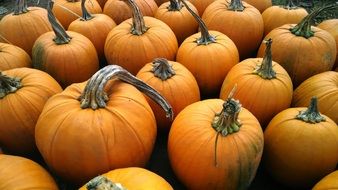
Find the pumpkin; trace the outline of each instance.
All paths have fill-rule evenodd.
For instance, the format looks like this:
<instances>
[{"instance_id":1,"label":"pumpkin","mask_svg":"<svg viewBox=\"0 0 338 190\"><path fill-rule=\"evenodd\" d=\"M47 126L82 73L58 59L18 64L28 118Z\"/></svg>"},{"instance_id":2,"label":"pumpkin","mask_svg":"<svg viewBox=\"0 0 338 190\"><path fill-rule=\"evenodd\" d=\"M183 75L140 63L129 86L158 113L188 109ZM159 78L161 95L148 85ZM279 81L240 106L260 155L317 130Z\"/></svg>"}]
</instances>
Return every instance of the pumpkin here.
<instances>
[{"instance_id":1,"label":"pumpkin","mask_svg":"<svg viewBox=\"0 0 338 190\"><path fill-rule=\"evenodd\" d=\"M127 168L116 169L109 172L94 178L85 185L78 190L103 189L105 188L113 190L117 187L117 189L122 190L132 189L145 190L159 190L157 189L166 190L173 190L170 184L164 179L160 176L148 170L142 168L136 167L131 167Z\"/></svg>"},{"instance_id":2,"label":"pumpkin","mask_svg":"<svg viewBox=\"0 0 338 190\"><path fill-rule=\"evenodd\" d=\"M272 6L272 0L244 0L244 1L253 6L261 12L259 13L262 13L267 9Z\"/></svg>"},{"instance_id":3,"label":"pumpkin","mask_svg":"<svg viewBox=\"0 0 338 190\"><path fill-rule=\"evenodd\" d=\"M108 64L116 64L121 66L130 72L135 75L145 64L150 62L154 59L160 57L170 60L174 60L177 52L178 46L177 40L174 33L164 22L152 17L143 17L141 12L134 0L126 0L126 1L133 11L133 18L125 21L111 30L107 37L104 49L105 54Z\"/></svg>"},{"instance_id":4,"label":"pumpkin","mask_svg":"<svg viewBox=\"0 0 338 190\"><path fill-rule=\"evenodd\" d=\"M108 0L105 5L104 10L103 8L103 13L109 16L118 24L132 17L132 11L128 6L128 4L124 1L126 0ZM158 8L157 4L152 0L135 0L135 2L139 8L143 16L154 16L155 13Z\"/></svg>"},{"instance_id":5,"label":"pumpkin","mask_svg":"<svg viewBox=\"0 0 338 190\"><path fill-rule=\"evenodd\" d=\"M156 4L159 6L166 2L170 1L168 0L155 0Z\"/></svg>"},{"instance_id":6,"label":"pumpkin","mask_svg":"<svg viewBox=\"0 0 338 190\"><path fill-rule=\"evenodd\" d=\"M73 84L60 93L49 99L42 112L36 125L35 134L37 146L47 165L59 176L65 180L76 184L81 185L98 175L109 171L113 169L125 167L144 167L150 157L155 142L156 134L156 123L153 112L143 95L134 86L141 90L154 99L166 110L168 117L172 117L172 109L158 92L138 79L122 68L116 65L109 65L100 70L87 82ZM111 79L115 79L110 83L106 83Z\"/></svg>"},{"instance_id":7,"label":"pumpkin","mask_svg":"<svg viewBox=\"0 0 338 190\"><path fill-rule=\"evenodd\" d=\"M207 8L204 13L202 17L205 22L206 26L211 30L215 30L220 32L224 34L230 38L235 44L238 49L241 60L251 57L256 54L258 48L263 37L264 26L262 16L256 8L245 2L242 3L242 0L233 0L229 1L223 0L217 0L211 4Z\"/></svg>"},{"instance_id":8,"label":"pumpkin","mask_svg":"<svg viewBox=\"0 0 338 190\"><path fill-rule=\"evenodd\" d=\"M202 19L188 7L187 3L185 6L195 18L199 25L201 32L192 35L185 40L180 46L177 53L176 61L184 65L196 78L201 93L202 99L218 96L222 83L229 70L236 64L239 62L238 50L232 40L222 33L215 31L209 31ZM185 4L185 1L181 2Z\"/></svg>"},{"instance_id":9,"label":"pumpkin","mask_svg":"<svg viewBox=\"0 0 338 190\"><path fill-rule=\"evenodd\" d=\"M32 58L33 66L48 73L57 80L62 87L66 87L70 84L87 80L99 69L99 60L94 46L88 38L76 32L68 31L67 33L62 26L58 22L51 11L54 4L54 2L50 1L47 8L51 24L53 28L54 32L49 32L42 35L37 39L33 47L32 54L33 54Z\"/></svg>"},{"instance_id":10,"label":"pumpkin","mask_svg":"<svg viewBox=\"0 0 338 190\"><path fill-rule=\"evenodd\" d=\"M79 0L54 0L56 5L58 5L53 7L53 12L55 16L64 28L68 28L70 23L80 17L82 11L81 10L81 1ZM89 12L93 14L102 13L102 10L99 4L96 0L90 0L90 2L88 1L85 5Z\"/></svg>"},{"instance_id":11,"label":"pumpkin","mask_svg":"<svg viewBox=\"0 0 338 190\"><path fill-rule=\"evenodd\" d=\"M30 56L22 49L20 47L13 45L5 43L1 43L0 41L0 70L2 70L2 71L16 68L23 67L31 67L32 65Z\"/></svg>"},{"instance_id":12,"label":"pumpkin","mask_svg":"<svg viewBox=\"0 0 338 190\"><path fill-rule=\"evenodd\" d=\"M35 153L36 149L34 137L34 129L39 116L41 113L45 103L53 95L62 91L61 87L58 84L51 76L39 70L28 68L18 68L0 72L0 145L10 153L21 155L31 155Z\"/></svg>"},{"instance_id":13,"label":"pumpkin","mask_svg":"<svg viewBox=\"0 0 338 190\"><path fill-rule=\"evenodd\" d=\"M187 9L187 8L183 6L180 0L170 0L170 1L162 4L157 10L154 17L166 23L172 30L177 38L178 42L178 44L180 44L188 37L196 33L198 29L198 25L194 18ZM192 10L197 14L198 14L198 12L196 8L189 2L187 2L187 3Z\"/></svg>"},{"instance_id":14,"label":"pumpkin","mask_svg":"<svg viewBox=\"0 0 338 190\"><path fill-rule=\"evenodd\" d=\"M242 61L231 69L225 78L221 88L220 97L221 99L225 99L235 84L237 84L238 90L234 97L240 101L242 105L252 113L259 121L262 127L264 128L276 114L290 107L292 99L293 88L291 79L285 69L277 63L272 61L273 57L271 55L271 48L272 40L270 39L264 42L267 46L266 52L264 58L250 58Z\"/></svg>"},{"instance_id":15,"label":"pumpkin","mask_svg":"<svg viewBox=\"0 0 338 190\"><path fill-rule=\"evenodd\" d=\"M146 64L138 73L136 76L137 77L151 86L164 96L168 102L172 105L173 112L177 114L187 106L191 104L200 100L200 94L198 85L194 77L190 71L182 65L180 63L166 60L166 59L159 58L150 63ZM147 99L154 113L157 123L158 128L164 131L168 132L170 128L171 123L166 117L164 113L160 110L161 108L154 102L148 98Z\"/></svg>"},{"instance_id":16,"label":"pumpkin","mask_svg":"<svg viewBox=\"0 0 338 190\"><path fill-rule=\"evenodd\" d=\"M91 15L87 10L85 6L85 4L86 0L82 0L81 2L82 14L82 18L80 18L74 21L69 25L68 30L71 31L77 32L87 37L93 44L100 59L104 58L104 46L106 38L108 34L116 25L116 23L108 16L104 14L95 14Z\"/></svg>"},{"instance_id":17,"label":"pumpkin","mask_svg":"<svg viewBox=\"0 0 338 190\"><path fill-rule=\"evenodd\" d=\"M332 71L328 71L313 76L304 81L304 82L295 89L292 102L293 107L305 107L313 96L317 97L319 104L319 108L323 114L328 116L334 121L338 124L338 72Z\"/></svg>"},{"instance_id":18,"label":"pumpkin","mask_svg":"<svg viewBox=\"0 0 338 190\"><path fill-rule=\"evenodd\" d=\"M36 39L41 35L52 30L51 26L49 25L47 16L47 12L44 8L36 7L31 7L27 8L26 0L17 0L14 8L14 12L3 17L0 22L0 42L10 43L19 47L26 51L27 54L31 55L33 45Z\"/></svg>"},{"instance_id":19,"label":"pumpkin","mask_svg":"<svg viewBox=\"0 0 338 190\"><path fill-rule=\"evenodd\" d=\"M38 164L33 161L23 157L8 155L0 154L0 189L7 190L21 190L34 189L38 189L59 190L54 180L48 172L42 167Z\"/></svg>"},{"instance_id":20,"label":"pumpkin","mask_svg":"<svg viewBox=\"0 0 338 190\"><path fill-rule=\"evenodd\" d=\"M304 17L308 15L307 11L304 8L296 6L293 2L293 0L288 0L286 4L287 5L277 5L267 8L262 14L263 19L264 23L264 36L266 36L272 30L285 24L296 24L300 22Z\"/></svg>"},{"instance_id":21,"label":"pumpkin","mask_svg":"<svg viewBox=\"0 0 338 190\"><path fill-rule=\"evenodd\" d=\"M326 176L317 183L312 189L313 190L323 190L334 189L338 189L338 170L335 171Z\"/></svg>"},{"instance_id":22,"label":"pumpkin","mask_svg":"<svg viewBox=\"0 0 338 190\"><path fill-rule=\"evenodd\" d=\"M275 41L272 45L273 52L272 53L274 60L284 67L290 76L293 82L294 88L300 85L303 81L312 76L319 73L332 70L336 55L336 46L334 38L328 32L316 27L311 27L311 23L313 23L314 18L323 11L333 8L336 5L329 5L318 9L307 16L299 23L297 25L293 24L286 24L271 31L265 38L271 38ZM261 44L258 52L257 57L263 57L265 50L265 45Z\"/></svg>"},{"instance_id":23,"label":"pumpkin","mask_svg":"<svg viewBox=\"0 0 338 190\"><path fill-rule=\"evenodd\" d=\"M199 15L202 16L205 10L209 5L215 1L216 0L188 0L197 8L198 12Z\"/></svg>"},{"instance_id":24,"label":"pumpkin","mask_svg":"<svg viewBox=\"0 0 338 190\"><path fill-rule=\"evenodd\" d=\"M314 96L308 108L304 107L289 108L281 112L274 117L264 132L264 138L265 142L264 149L264 160L266 169L277 182L296 189L304 188L309 189L317 182L326 175L334 171L338 162L338 126L328 117L319 113L317 105L317 100Z\"/></svg>"},{"instance_id":25,"label":"pumpkin","mask_svg":"<svg viewBox=\"0 0 338 190\"><path fill-rule=\"evenodd\" d=\"M263 152L263 133L260 125L257 119L246 109L241 107L240 103L232 98L231 94L228 99L224 100L216 99L209 99L194 103L188 106L178 114L174 121L169 134L168 145L168 152L169 158L173 171L181 182L189 189L247 189L254 178Z\"/></svg>"},{"instance_id":26,"label":"pumpkin","mask_svg":"<svg viewBox=\"0 0 338 190\"><path fill-rule=\"evenodd\" d=\"M334 37L336 43L336 47L338 50L338 19L330 19L322 22L318 25L317 26L317 27L327 31L328 32ZM335 64L333 68L337 68L338 66L338 52L336 55Z\"/></svg>"}]
</instances>

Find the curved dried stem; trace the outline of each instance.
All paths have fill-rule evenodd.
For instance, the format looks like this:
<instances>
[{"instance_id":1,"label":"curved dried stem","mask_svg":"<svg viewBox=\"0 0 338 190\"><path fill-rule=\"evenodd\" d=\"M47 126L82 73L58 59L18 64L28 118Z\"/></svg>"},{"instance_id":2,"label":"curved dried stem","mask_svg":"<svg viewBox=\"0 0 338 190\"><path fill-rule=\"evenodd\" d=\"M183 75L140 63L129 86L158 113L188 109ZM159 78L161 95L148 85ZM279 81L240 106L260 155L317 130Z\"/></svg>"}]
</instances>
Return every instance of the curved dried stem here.
<instances>
[{"instance_id":1,"label":"curved dried stem","mask_svg":"<svg viewBox=\"0 0 338 190\"><path fill-rule=\"evenodd\" d=\"M240 11L240 12L244 11L245 8L242 2L242 0L231 0L231 1L228 7L228 10L235 11Z\"/></svg>"},{"instance_id":2,"label":"curved dried stem","mask_svg":"<svg viewBox=\"0 0 338 190\"><path fill-rule=\"evenodd\" d=\"M170 0L170 3L168 7L166 8L170 11L179 11L181 10L183 6L180 2L179 0Z\"/></svg>"},{"instance_id":3,"label":"curved dried stem","mask_svg":"<svg viewBox=\"0 0 338 190\"><path fill-rule=\"evenodd\" d=\"M309 107L305 110L300 112L296 117L296 118L301 120L305 122L312 123L319 123L326 120L320 113L318 109L318 102L317 97L312 97Z\"/></svg>"},{"instance_id":4,"label":"curved dried stem","mask_svg":"<svg viewBox=\"0 0 338 190\"><path fill-rule=\"evenodd\" d=\"M259 75L260 76L264 79L271 79L276 78L276 73L273 68L272 63L272 55L271 48L272 40L271 38L267 40L264 40L264 42L266 45L265 54L261 65L259 65L257 69L254 72L254 73Z\"/></svg>"},{"instance_id":5,"label":"curved dried stem","mask_svg":"<svg viewBox=\"0 0 338 190\"><path fill-rule=\"evenodd\" d=\"M131 33L135 35L141 35L145 33L148 29L148 27L146 27L143 16L139 8L135 2L134 0L124 0L132 10L132 18L133 24L131 29Z\"/></svg>"},{"instance_id":6,"label":"curved dried stem","mask_svg":"<svg viewBox=\"0 0 338 190\"><path fill-rule=\"evenodd\" d=\"M7 95L15 92L22 87L21 79L17 78L10 77L5 75L0 71L0 99L4 98Z\"/></svg>"},{"instance_id":7,"label":"curved dried stem","mask_svg":"<svg viewBox=\"0 0 338 190\"><path fill-rule=\"evenodd\" d=\"M159 78L163 81L164 81L170 78L175 75L175 71L173 70L172 65L170 65L167 59L163 58L156 58L153 62L153 67L151 71L155 74L153 75Z\"/></svg>"},{"instance_id":8,"label":"curved dried stem","mask_svg":"<svg viewBox=\"0 0 338 190\"><path fill-rule=\"evenodd\" d=\"M85 6L85 4L86 0L81 0L81 4L82 16L81 20L83 20L87 21L92 19L93 17L88 11Z\"/></svg>"}]
</instances>

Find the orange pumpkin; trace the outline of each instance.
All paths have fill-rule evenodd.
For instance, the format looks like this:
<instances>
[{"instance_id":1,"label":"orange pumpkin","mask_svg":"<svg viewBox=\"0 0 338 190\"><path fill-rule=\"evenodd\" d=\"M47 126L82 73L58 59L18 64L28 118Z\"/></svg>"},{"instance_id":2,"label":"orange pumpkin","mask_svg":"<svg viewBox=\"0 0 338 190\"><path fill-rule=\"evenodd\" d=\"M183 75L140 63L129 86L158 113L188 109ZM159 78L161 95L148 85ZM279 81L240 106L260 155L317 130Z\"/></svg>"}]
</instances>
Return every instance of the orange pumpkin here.
<instances>
[{"instance_id":1,"label":"orange pumpkin","mask_svg":"<svg viewBox=\"0 0 338 190\"><path fill-rule=\"evenodd\" d=\"M58 84L51 76L39 70L28 68L18 68L1 72L0 73L0 145L11 153L22 155L32 155L36 150L34 135L34 129L39 116L41 113L45 103L53 95L62 91L61 87Z\"/></svg>"},{"instance_id":2,"label":"orange pumpkin","mask_svg":"<svg viewBox=\"0 0 338 190\"><path fill-rule=\"evenodd\" d=\"M168 116L172 117L172 112L171 108L159 94L152 88L133 76L127 71L116 65L111 65L105 67L99 71L87 82L74 84L65 89L62 93L56 95L49 99L42 112L37 123L35 132L36 142L38 148L45 161L52 170L59 176L66 180L75 184L81 185L98 175L116 168L129 167L144 167L150 157L155 142L156 134L156 123L153 112L143 95L133 85L149 95L166 109ZM118 78L130 84L115 80L107 84L108 80Z\"/></svg>"},{"instance_id":3,"label":"orange pumpkin","mask_svg":"<svg viewBox=\"0 0 338 190\"><path fill-rule=\"evenodd\" d=\"M162 4L157 10L154 17L166 23L172 30L177 38L179 44L180 44L189 36L196 33L198 29L198 25L194 18L186 8L181 4L180 0L170 0L170 1ZM197 14L198 14L198 12L196 8L189 2L187 2L188 6Z\"/></svg>"},{"instance_id":4,"label":"orange pumpkin","mask_svg":"<svg viewBox=\"0 0 338 190\"><path fill-rule=\"evenodd\" d=\"M317 183L312 189L313 190L321 190L338 189L338 170L335 171L326 176Z\"/></svg>"},{"instance_id":5,"label":"orange pumpkin","mask_svg":"<svg viewBox=\"0 0 338 190\"><path fill-rule=\"evenodd\" d=\"M36 7L31 7L27 8L26 0L17 0L14 8L14 12L3 17L0 22L0 42L8 42L21 48L26 51L27 54L31 55L33 45L36 39L41 35L52 30L50 24L48 23L47 12L44 8Z\"/></svg>"},{"instance_id":6,"label":"orange pumpkin","mask_svg":"<svg viewBox=\"0 0 338 190\"><path fill-rule=\"evenodd\" d=\"M205 22L206 26L211 30L215 30L220 32L224 34L230 38L235 44L238 49L241 60L251 57L256 54L256 52L261 42L263 37L264 27L262 16L258 10L254 7L245 2L242 3L242 0L233 0L229 1L225 0L217 0L211 4L207 8L204 13L202 17Z\"/></svg>"},{"instance_id":7,"label":"orange pumpkin","mask_svg":"<svg viewBox=\"0 0 338 190\"><path fill-rule=\"evenodd\" d=\"M203 14L205 10L209 5L215 1L216 0L188 0L197 8L198 12L199 15L203 15Z\"/></svg>"},{"instance_id":8,"label":"orange pumpkin","mask_svg":"<svg viewBox=\"0 0 338 190\"><path fill-rule=\"evenodd\" d=\"M108 0L105 5L104 10L103 8L103 13L109 16L118 24L132 17L132 11L128 6L128 4L124 1L126 0ZM135 2L139 8L143 16L154 16L156 11L158 8L157 4L152 0L135 0Z\"/></svg>"},{"instance_id":9,"label":"orange pumpkin","mask_svg":"<svg viewBox=\"0 0 338 190\"><path fill-rule=\"evenodd\" d=\"M151 86L164 96L167 100L172 106L174 114L177 114L187 106L191 104L200 100L200 94L199 90L198 85L194 77L190 71L178 62L169 61L165 59L155 59L152 63L148 63L140 70L136 76ZM166 117L164 113L160 110L161 108L154 102L148 98L147 99L154 113L157 123L158 128L164 131L168 132L170 128L171 123Z\"/></svg>"},{"instance_id":10,"label":"orange pumpkin","mask_svg":"<svg viewBox=\"0 0 338 190\"><path fill-rule=\"evenodd\" d=\"M94 46L89 39L79 33L70 31L66 32L60 24L58 23L51 10L54 2L50 1L47 8L49 16L54 32L49 32L42 35L37 39L33 47L32 54L33 54L32 58L33 66L48 73L60 83L63 88L73 83L82 82L89 79L99 68L99 60Z\"/></svg>"},{"instance_id":11,"label":"orange pumpkin","mask_svg":"<svg viewBox=\"0 0 338 190\"><path fill-rule=\"evenodd\" d=\"M166 2L170 1L168 0L155 0L156 4L159 6Z\"/></svg>"},{"instance_id":12,"label":"orange pumpkin","mask_svg":"<svg viewBox=\"0 0 338 190\"><path fill-rule=\"evenodd\" d=\"M283 184L296 189L304 188L309 189L317 182L326 175L334 171L338 162L338 128L334 121L326 116L319 113L317 106L317 99L313 98L308 108L303 107L291 108L285 110L276 115L269 124L264 133L264 138L265 142L264 149L264 155L265 167L275 180Z\"/></svg>"},{"instance_id":13,"label":"orange pumpkin","mask_svg":"<svg viewBox=\"0 0 338 190\"><path fill-rule=\"evenodd\" d=\"M34 189L38 189L59 190L54 180L48 172L42 167L38 164L31 160L21 157L8 155L0 154L0 189L7 190L21 190Z\"/></svg>"},{"instance_id":14,"label":"orange pumpkin","mask_svg":"<svg viewBox=\"0 0 338 190\"><path fill-rule=\"evenodd\" d=\"M164 179L160 176L148 170L142 168L134 167L128 167L130 168L125 168L113 170L109 172L94 178L85 185L78 190L99 189L107 186L107 189L111 189L116 186L121 190L131 189L146 190L173 190L170 184Z\"/></svg>"},{"instance_id":15,"label":"orange pumpkin","mask_svg":"<svg viewBox=\"0 0 338 190\"><path fill-rule=\"evenodd\" d=\"M272 0L242 0L253 6L261 12L259 13L262 13L268 8L272 6Z\"/></svg>"},{"instance_id":16,"label":"orange pumpkin","mask_svg":"<svg viewBox=\"0 0 338 190\"><path fill-rule=\"evenodd\" d=\"M0 71L2 71L16 68L23 67L31 67L32 65L30 56L22 49L14 45L9 44L0 42Z\"/></svg>"},{"instance_id":17,"label":"orange pumpkin","mask_svg":"<svg viewBox=\"0 0 338 190\"><path fill-rule=\"evenodd\" d=\"M177 115L170 130L168 142L168 153L171 165L175 174L182 183L189 189L247 189L254 178L263 152L263 132L257 119L247 110L240 105L240 103L229 97L227 100L213 99L205 100L189 105Z\"/></svg>"},{"instance_id":18,"label":"orange pumpkin","mask_svg":"<svg viewBox=\"0 0 338 190\"><path fill-rule=\"evenodd\" d=\"M143 17L139 9L134 0L127 0L128 4L133 11L133 18L125 21L117 26L108 34L105 45L104 50L108 64L116 64L123 67L133 74L136 74L145 64L150 62L156 58L161 57L174 61L178 47L177 40L172 30L163 22L152 17Z\"/></svg>"}]
</instances>

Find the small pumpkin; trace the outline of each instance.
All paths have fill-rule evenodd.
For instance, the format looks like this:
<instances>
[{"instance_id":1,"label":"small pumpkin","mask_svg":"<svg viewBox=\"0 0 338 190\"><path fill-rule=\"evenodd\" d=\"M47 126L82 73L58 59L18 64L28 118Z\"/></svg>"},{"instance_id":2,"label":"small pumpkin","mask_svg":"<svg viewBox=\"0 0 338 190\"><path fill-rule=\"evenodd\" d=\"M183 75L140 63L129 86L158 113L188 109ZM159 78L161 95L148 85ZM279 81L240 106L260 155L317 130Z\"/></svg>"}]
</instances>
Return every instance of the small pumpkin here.
<instances>
[{"instance_id":1,"label":"small pumpkin","mask_svg":"<svg viewBox=\"0 0 338 190\"><path fill-rule=\"evenodd\" d=\"M133 167L126 168L116 169L94 178L87 183L87 184L83 186L78 190L92 190L90 189L102 190L106 189L113 190L125 190L130 189L130 190L134 189L143 190L173 190L170 184L164 179L160 176L148 170L141 168Z\"/></svg>"},{"instance_id":2,"label":"small pumpkin","mask_svg":"<svg viewBox=\"0 0 338 190\"><path fill-rule=\"evenodd\" d=\"M2 71L16 68L23 67L32 67L31 59L30 57L24 50L17 46L5 43L1 43L0 41L0 70L2 70Z\"/></svg>"},{"instance_id":3,"label":"small pumpkin","mask_svg":"<svg viewBox=\"0 0 338 190\"><path fill-rule=\"evenodd\" d=\"M261 13L262 13L267 9L272 6L272 0L244 0L244 1L258 9L260 12Z\"/></svg>"},{"instance_id":4,"label":"small pumpkin","mask_svg":"<svg viewBox=\"0 0 338 190\"><path fill-rule=\"evenodd\" d=\"M335 171L329 174L319 181L312 189L313 190L325 190L334 189L338 189L338 170Z\"/></svg>"},{"instance_id":5,"label":"small pumpkin","mask_svg":"<svg viewBox=\"0 0 338 190\"><path fill-rule=\"evenodd\" d=\"M216 0L188 0L197 8L198 12L199 15L202 16L205 10L209 5L215 1Z\"/></svg>"},{"instance_id":6,"label":"small pumpkin","mask_svg":"<svg viewBox=\"0 0 338 190\"><path fill-rule=\"evenodd\" d=\"M296 189L304 188L308 189L325 176L334 171L338 162L338 128L334 121L319 112L317 105L317 98L313 97L308 108L304 107L289 108L281 112L274 117L264 132L264 138L265 142L264 149L264 160L266 169L277 182Z\"/></svg>"},{"instance_id":7,"label":"small pumpkin","mask_svg":"<svg viewBox=\"0 0 338 190\"><path fill-rule=\"evenodd\" d=\"M33 161L23 157L8 155L0 154L0 189L5 190L20 190L35 189L39 189L58 190L57 185L54 180L48 172L41 166Z\"/></svg>"}]
</instances>

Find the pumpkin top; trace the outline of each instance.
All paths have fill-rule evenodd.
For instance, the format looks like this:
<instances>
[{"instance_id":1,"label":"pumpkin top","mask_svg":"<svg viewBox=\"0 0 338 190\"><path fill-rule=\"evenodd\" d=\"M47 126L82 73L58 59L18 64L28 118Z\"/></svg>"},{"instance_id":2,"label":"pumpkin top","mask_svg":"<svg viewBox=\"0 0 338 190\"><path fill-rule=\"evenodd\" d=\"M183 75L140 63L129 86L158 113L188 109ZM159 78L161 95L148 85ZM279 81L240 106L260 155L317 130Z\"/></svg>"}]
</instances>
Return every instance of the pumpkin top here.
<instances>
[{"instance_id":1,"label":"pumpkin top","mask_svg":"<svg viewBox=\"0 0 338 190\"><path fill-rule=\"evenodd\" d=\"M180 2L179 0L170 0L170 3L168 7L166 8L170 11L179 11L181 10L183 6Z\"/></svg>"},{"instance_id":2,"label":"pumpkin top","mask_svg":"<svg viewBox=\"0 0 338 190\"><path fill-rule=\"evenodd\" d=\"M139 35L139 36L143 34L149 29L145 24L145 22L142 14L139 8L135 2L134 0L124 0L127 4L132 10L132 19L133 25L132 23L131 33L134 35Z\"/></svg>"},{"instance_id":3,"label":"pumpkin top","mask_svg":"<svg viewBox=\"0 0 338 190\"><path fill-rule=\"evenodd\" d=\"M82 0L81 3L82 16L81 20L83 21L87 21L92 19L93 17L87 10L85 6L85 4L86 0Z\"/></svg>"},{"instance_id":4,"label":"pumpkin top","mask_svg":"<svg viewBox=\"0 0 338 190\"><path fill-rule=\"evenodd\" d=\"M153 66L152 71L156 77L160 78L163 82L164 81L170 78L175 75L175 72L171 65L169 63L167 59L163 58L156 58L153 62Z\"/></svg>"},{"instance_id":5,"label":"pumpkin top","mask_svg":"<svg viewBox=\"0 0 338 190\"><path fill-rule=\"evenodd\" d=\"M21 79L17 78L13 78L5 75L1 72L0 73L0 99L4 98L8 94L16 92L18 89L22 87Z\"/></svg>"},{"instance_id":6,"label":"pumpkin top","mask_svg":"<svg viewBox=\"0 0 338 190\"><path fill-rule=\"evenodd\" d=\"M107 178L103 176L98 176L89 181L86 185L87 190L128 190L121 185L122 184L112 182L112 181Z\"/></svg>"},{"instance_id":7,"label":"pumpkin top","mask_svg":"<svg viewBox=\"0 0 338 190\"><path fill-rule=\"evenodd\" d=\"M228 7L228 10L235 11L240 11L240 12L244 11L245 8L242 2L242 0L231 0L231 1Z\"/></svg>"},{"instance_id":8,"label":"pumpkin top","mask_svg":"<svg viewBox=\"0 0 338 190\"><path fill-rule=\"evenodd\" d=\"M261 65L259 65L257 69L253 72L256 74L260 76L264 79L271 79L276 78L276 73L273 69L272 64L272 55L271 48L272 40L271 38L269 39L264 41L265 45L266 43L266 48L264 57Z\"/></svg>"},{"instance_id":9,"label":"pumpkin top","mask_svg":"<svg viewBox=\"0 0 338 190\"><path fill-rule=\"evenodd\" d=\"M301 111L300 112L296 117L298 119L308 123L319 123L326 120L325 117L322 116L318 110L318 103L317 97L313 97L311 100L309 107L305 110Z\"/></svg>"},{"instance_id":10,"label":"pumpkin top","mask_svg":"<svg viewBox=\"0 0 338 190\"><path fill-rule=\"evenodd\" d=\"M285 9L290 10L298 9L298 8L293 2L293 0L288 0L284 6L281 6Z\"/></svg>"}]
</instances>

